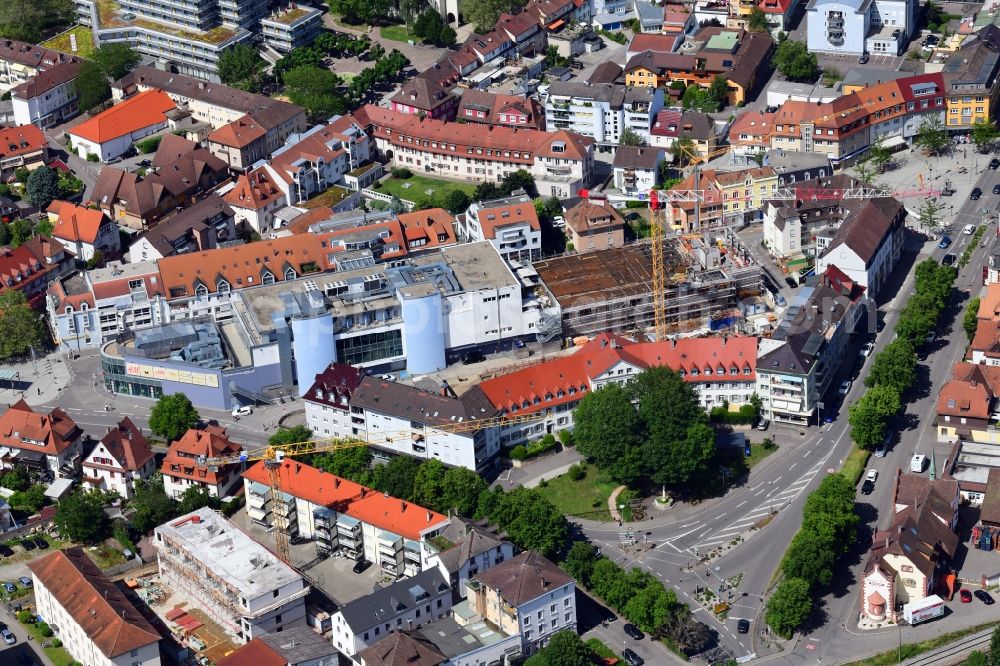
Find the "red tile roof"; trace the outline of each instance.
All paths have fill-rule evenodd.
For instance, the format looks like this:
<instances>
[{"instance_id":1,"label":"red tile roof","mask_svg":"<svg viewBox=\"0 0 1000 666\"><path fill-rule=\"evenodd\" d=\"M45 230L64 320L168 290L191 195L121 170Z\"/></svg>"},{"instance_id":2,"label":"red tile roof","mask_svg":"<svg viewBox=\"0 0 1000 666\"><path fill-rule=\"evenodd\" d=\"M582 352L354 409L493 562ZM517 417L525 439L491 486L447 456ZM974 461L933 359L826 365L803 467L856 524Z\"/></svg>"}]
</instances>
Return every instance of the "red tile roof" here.
<instances>
[{"instance_id":1,"label":"red tile roof","mask_svg":"<svg viewBox=\"0 0 1000 666\"><path fill-rule=\"evenodd\" d=\"M177 107L172 99L165 93L159 90L149 90L116 104L110 108L69 130L71 136L79 137L99 144L118 138L151 126L166 123L166 112Z\"/></svg>"},{"instance_id":2,"label":"red tile roof","mask_svg":"<svg viewBox=\"0 0 1000 666\"><path fill-rule=\"evenodd\" d=\"M56 551L28 564L33 575L58 604L72 617L96 648L110 660L159 641L161 637L157 631L79 546L64 550Z\"/></svg>"},{"instance_id":3,"label":"red tile roof","mask_svg":"<svg viewBox=\"0 0 1000 666\"><path fill-rule=\"evenodd\" d=\"M289 185L293 182L295 173L304 168L293 164L300 159L306 159L312 162L322 159L325 163L330 163L345 152L344 144L353 139L357 143L369 142L369 137L364 132L364 128L359 125L350 117L342 116L337 120L310 134L293 145L285 147L281 152L272 155L269 164L273 171Z\"/></svg>"},{"instance_id":4,"label":"red tile roof","mask_svg":"<svg viewBox=\"0 0 1000 666\"><path fill-rule=\"evenodd\" d=\"M674 45L677 40L676 35L667 35L652 33L640 33L633 36L627 50L630 53L638 53L646 51L650 51L655 53L672 54Z\"/></svg>"},{"instance_id":5,"label":"red tile roof","mask_svg":"<svg viewBox=\"0 0 1000 666\"><path fill-rule=\"evenodd\" d=\"M240 148L248 146L266 135L266 130L262 127L250 116L244 116L238 119L220 127L208 135L208 141L231 147Z\"/></svg>"},{"instance_id":6,"label":"red tile roof","mask_svg":"<svg viewBox=\"0 0 1000 666\"><path fill-rule=\"evenodd\" d=\"M993 366L977 365L959 362L953 368L952 378L942 388L939 394L937 404L937 415L979 419L988 419L991 413L991 405L995 395L994 390L1000 388L997 382L1000 375L1000 368Z\"/></svg>"},{"instance_id":7,"label":"red tile roof","mask_svg":"<svg viewBox=\"0 0 1000 666\"><path fill-rule=\"evenodd\" d=\"M196 463L198 457L214 457L235 454L242 450L242 446L229 440L224 429L210 427L201 430L193 428L188 430L181 438L171 443L162 464L161 470L164 476L187 479L214 485L218 483L220 474L224 476L233 466L213 471L206 466ZM171 469L171 465L178 465L178 470Z\"/></svg>"},{"instance_id":8,"label":"red tile roof","mask_svg":"<svg viewBox=\"0 0 1000 666\"><path fill-rule=\"evenodd\" d=\"M447 520L446 516L331 474L297 461L285 460L279 472L281 490L316 505L328 507L366 523L412 540L419 540L422 532ZM270 485L270 477L262 460L245 471L243 477L255 482Z\"/></svg>"},{"instance_id":9,"label":"red tile roof","mask_svg":"<svg viewBox=\"0 0 1000 666\"><path fill-rule=\"evenodd\" d=\"M432 208L397 215L399 222L403 227L407 245L411 250L433 248L440 247L457 243L454 227L455 217L443 208Z\"/></svg>"},{"instance_id":10,"label":"red tile roof","mask_svg":"<svg viewBox=\"0 0 1000 666\"><path fill-rule=\"evenodd\" d=\"M33 153L47 147L47 140L41 130L34 125L17 126L0 129L0 159Z\"/></svg>"},{"instance_id":11,"label":"red tile roof","mask_svg":"<svg viewBox=\"0 0 1000 666\"><path fill-rule=\"evenodd\" d=\"M277 188L272 177L265 167L261 167L239 176L234 187L223 196L224 200L232 206L257 210L271 204L277 199L283 197L283 193Z\"/></svg>"},{"instance_id":12,"label":"red tile roof","mask_svg":"<svg viewBox=\"0 0 1000 666\"><path fill-rule=\"evenodd\" d=\"M533 203L530 199L527 201L489 207L481 207L476 215L485 239L496 239L497 230L507 226L523 224L527 223L532 230L540 231L540 223Z\"/></svg>"},{"instance_id":13,"label":"red tile roof","mask_svg":"<svg viewBox=\"0 0 1000 666\"><path fill-rule=\"evenodd\" d=\"M245 645L240 647L217 662L217 666L288 666L288 661L259 638L255 638Z\"/></svg>"},{"instance_id":14,"label":"red tile roof","mask_svg":"<svg viewBox=\"0 0 1000 666\"><path fill-rule=\"evenodd\" d=\"M51 235L61 240L78 241L93 244L96 240L101 227L106 222L110 224L103 211L80 206L64 201L53 201L47 209L47 212L55 214L58 219Z\"/></svg>"},{"instance_id":15,"label":"red tile roof","mask_svg":"<svg viewBox=\"0 0 1000 666\"><path fill-rule=\"evenodd\" d=\"M135 471L140 470L154 458L154 454L148 442L140 430L129 418L125 417L101 439L100 443L119 464L124 470Z\"/></svg>"},{"instance_id":16,"label":"red tile roof","mask_svg":"<svg viewBox=\"0 0 1000 666\"><path fill-rule=\"evenodd\" d=\"M35 412L22 398L10 407L4 414L0 415L0 446L43 453L47 455L57 455L67 449L81 434L75 422L61 409L55 408L47 415Z\"/></svg>"},{"instance_id":17,"label":"red tile roof","mask_svg":"<svg viewBox=\"0 0 1000 666\"><path fill-rule=\"evenodd\" d=\"M33 254L28 247L22 245L14 249L0 247L0 293L7 288L17 288L20 284L29 282L38 276L45 268L40 259Z\"/></svg>"}]
</instances>

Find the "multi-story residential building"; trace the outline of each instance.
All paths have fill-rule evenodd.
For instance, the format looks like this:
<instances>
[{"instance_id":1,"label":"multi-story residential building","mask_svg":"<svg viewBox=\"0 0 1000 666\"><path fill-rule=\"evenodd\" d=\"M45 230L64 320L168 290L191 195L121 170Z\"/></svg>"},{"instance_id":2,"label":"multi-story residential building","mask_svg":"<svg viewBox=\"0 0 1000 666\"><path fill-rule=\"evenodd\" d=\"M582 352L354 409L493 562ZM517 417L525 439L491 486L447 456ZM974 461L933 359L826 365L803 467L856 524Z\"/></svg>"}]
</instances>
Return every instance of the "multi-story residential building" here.
<instances>
[{"instance_id":1,"label":"multi-story residential building","mask_svg":"<svg viewBox=\"0 0 1000 666\"><path fill-rule=\"evenodd\" d=\"M82 454L83 433L71 417L61 409L56 408L45 414L33 410L22 398L9 407L0 417L0 469L9 469L21 465L48 472L58 477L72 478L76 476Z\"/></svg>"},{"instance_id":2,"label":"multi-story residential building","mask_svg":"<svg viewBox=\"0 0 1000 666\"><path fill-rule=\"evenodd\" d=\"M50 281L54 279L61 270L61 264L50 262L48 254L66 253L59 241L35 237L30 241L15 248L6 246L0 247L0 294L10 291L22 291L32 306L38 305Z\"/></svg>"},{"instance_id":3,"label":"multi-story residential building","mask_svg":"<svg viewBox=\"0 0 1000 666\"><path fill-rule=\"evenodd\" d=\"M37 45L10 39L0 40L0 91L5 93L22 84L39 73L68 60L72 56Z\"/></svg>"},{"instance_id":4,"label":"multi-story residential building","mask_svg":"<svg viewBox=\"0 0 1000 666\"><path fill-rule=\"evenodd\" d=\"M32 170L47 163L49 158L47 138L37 126L30 124L24 125L0 129L0 177L6 181L13 175L13 171L19 168L27 168Z\"/></svg>"},{"instance_id":5,"label":"multi-story residential building","mask_svg":"<svg viewBox=\"0 0 1000 666\"><path fill-rule=\"evenodd\" d=\"M333 628L333 644L345 656L352 658L360 651L395 631L416 629L434 620L444 618L450 613L452 605L452 595L450 587L440 571L435 568L421 572L408 579L377 589L370 594L341 606L332 618ZM359 657L354 663L362 663Z\"/></svg>"},{"instance_id":6,"label":"multi-story residential building","mask_svg":"<svg viewBox=\"0 0 1000 666\"><path fill-rule=\"evenodd\" d=\"M616 146L624 132L628 130L648 142L653 120L663 106L663 91L657 88L642 88L608 84L588 84L571 81L553 81L545 97L545 124L550 131L565 130L591 137L603 146Z\"/></svg>"},{"instance_id":7,"label":"multi-story residential building","mask_svg":"<svg viewBox=\"0 0 1000 666\"><path fill-rule=\"evenodd\" d=\"M351 395L361 382L362 372L350 365L339 363L334 363L315 376L315 381L302 396L305 412L306 424L316 437L343 436L352 432L350 402Z\"/></svg>"},{"instance_id":8,"label":"multi-story residential building","mask_svg":"<svg viewBox=\"0 0 1000 666\"><path fill-rule=\"evenodd\" d=\"M664 87L674 82L682 82L685 86L696 85L707 89L718 75L725 78L728 85L727 104L744 104L756 86L758 73L763 71L775 42L768 34L708 26L701 29L686 42L680 52L646 49L634 52L628 59L624 68L626 84L630 86L657 88ZM638 35L635 39L654 37L651 35Z\"/></svg>"},{"instance_id":9,"label":"multi-story residential building","mask_svg":"<svg viewBox=\"0 0 1000 666\"><path fill-rule=\"evenodd\" d=\"M427 540L436 537L450 520L445 516L296 461L281 462L277 482L282 495L288 533L294 537L315 540L318 555L336 552L349 559L369 561L386 576L398 580L421 572L424 559L431 552ZM247 504L247 518L254 523L269 528L273 527L274 513L271 478L262 461L247 470L243 475Z\"/></svg>"},{"instance_id":10,"label":"multi-story residential building","mask_svg":"<svg viewBox=\"0 0 1000 666\"><path fill-rule=\"evenodd\" d=\"M237 225L241 228L248 227L258 234L266 235L281 222L274 214L287 207L287 200L283 191L277 187L276 180L264 165L238 176L234 186L223 194L225 202L233 209Z\"/></svg>"},{"instance_id":11,"label":"multi-story residential building","mask_svg":"<svg viewBox=\"0 0 1000 666\"><path fill-rule=\"evenodd\" d=\"M901 55L917 27L917 8L919 3L914 0L894 0L875 2L868 0L811 0L806 8L807 32L807 44L810 51L820 53L857 54L866 53Z\"/></svg>"},{"instance_id":12,"label":"multi-story residential building","mask_svg":"<svg viewBox=\"0 0 1000 666\"><path fill-rule=\"evenodd\" d=\"M545 130L545 112L536 98L500 94L471 88L462 90L457 113L457 118L473 123Z\"/></svg>"},{"instance_id":13,"label":"multi-story residential building","mask_svg":"<svg viewBox=\"0 0 1000 666\"><path fill-rule=\"evenodd\" d=\"M361 126L348 116L340 116L325 126L318 125L303 134L294 134L289 137L285 145L274 151L267 163L262 165L284 196L289 205L296 205L322 192L333 185L344 182L344 176L369 162L371 141ZM358 183L358 187L367 187L381 175L381 169L371 169L366 172L364 181Z\"/></svg>"},{"instance_id":14,"label":"multi-story residential building","mask_svg":"<svg viewBox=\"0 0 1000 666\"><path fill-rule=\"evenodd\" d=\"M541 255L541 227L532 199L524 193L516 193L509 197L491 201L475 202L470 206L465 215L458 220L458 239L465 242L489 241L506 260L525 262L539 259Z\"/></svg>"},{"instance_id":15,"label":"multi-story residential building","mask_svg":"<svg viewBox=\"0 0 1000 666\"><path fill-rule=\"evenodd\" d=\"M906 209L899 201L886 197L863 201L835 230L817 234L816 272L823 273L827 267L834 266L856 284L866 288L869 298L879 295L896 266L901 255L904 240Z\"/></svg>"},{"instance_id":16,"label":"multi-story residential building","mask_svg":"<svg viewBox=\"0 0 1000 666\"><path fill-rule=\"evenodd\" d=\"M290 133L304 131L307 126L305 110L290 103L200 79L144 65L140 66L112 85L113 99L118 102L137 93L152 89L162 90L173 99L179 109L190 111L195 121L207 123L212 129L217 129L246 115L274 108L284 108L288 111L272 114L279 117L287 116L291 118L290 128L278 128L275 147L282 144Z\"/></svg>"},{"instance_id":17,"label":"multi-story residential building","mask_svg":"<svg viewBox=\"0 0 1000 666\"><path fill-rule=\"evenodd\" d=\"M998 101L1000 101L1000 27L991 24L965 40L958 50L949 56L942 71L947 99L947 114L946 125L951 132L969 130L976 122L997 120Z\"/></svg>"},{"instance_id":18,"label":"multi-story residential building","mask_svg":"<svg viewBox=\"0 0 1000 666\"><path fill-rule=\"evenodd\" d=\"M454 516L438 535L424 540L425 553L423 563L423 569L438 568L451 588L454 601L464 599L467 592L466 585L469 579L482 571L486 571L513 557L513 545L483 523L472 523Z\"/></svg>"},{"instance_id":19,"label":"multi-story residential building","mask_svg":"<svg viewBox=\"0 0 1000 666\"><path fill-rule=\"evenodd\" d=\"M129 247L129 256L132 261L147 261L189 252L198 252L216 248L219 244L233 241L237 237L233 209L218 195L210 194L189 207L163 220L152 229L146 232Z\"/></svg>"},{"instance_id":20,"label":"multi-story residential building","mask_svg":"<svg viewBox=\"0 0 1000 666\"><path fill-rule=\"evenodd\" d=\"M662 149L650 147L620 146L616 149L613 167L614 187L626 194L648 193L659 183L661 166L665 160L665 153Z\"/></svg>"},{"instance_id":21,"label":"multi-story residential building","mask_svg":"<svg viewBox=\"0 0 1000 666\"><path fill-rule=\"evenodd\" d=\"M944 385L938 395L936 410L937 441L953 443L961 441L989 444L1000 442L1000 435L993 423L997 396L1000 391L1000 368L995 365L958 362L953 365L951 378Z\"/></svg>"},{"instance_id":22,"label":"multi-story residential building","mask_svg":"<svg viewBox=\"0 0 1000 666\"><path fill-rule=\"evenodd\" d=\"M274 634L262 634L216 662L217 666L243 666L250 664L257 666L264 666L272 664L284 666L337 666L339 659L337 651L328 639L318 634L311 627L293 627Z\"/></svg>"},{"instance_id":23,"label":"multi-story residential building","mask_svg":"<svg viewBox=\"0 0 1000 666\"><path fill-rule=\"evenodd\" d=\"M777 177L772 167L756 167L730 172L722 172L711 169L704 169L684 179L672 188L678 190L694 189L703 192L702 199L696 206L694 201L671 201L665 205L666 220L676 229L683 231L694 231L733 222L752 221L758 218L760 208L771 194L777 190Z\"/></svg>"},{"instance_id":24,"label":"multi-story residential building","mask_svg":"<svg viewBox=\"0 0 1000 666\"><path fill-rule=\"evenodd\" d=\"M550 561L536 551L525 551L515 557L474 576L466 584L469 605L472 611L508 635L521 635L522 654L531 654L546 646L552 634L567 630L576 633L577 623L575 592L575 580Z\"/></svg>"},{"instance_id":25,"label":"multi-story residential building","mask_svg":"<svg viewBox=\"0 0 1000 666\"><path fill-rule=\"evenodd\" d=\"M402 114L417 115L433 119L450 120L454 118L458 105L458 97L450 91L460 79L462 72L446 61L438 61L426 70L404 82L400 89L391 99L391 110ZM473 63L478 67L479 61L473 56ZM466 47L472 49L471 44Z\"/></svg>"},{"instance_id":26,"label":"multi-story residential building","mask_svg":"<svg viewBox=\"0 0 1000 666\"><path fill-rule=\"evenodd\" d=\"M418 458L435 458L447 465L482 471L491 467L499 450L499 434L496 426L487 425L481 428L453 431L448 427L453 423L477 419L488 419L497 412L482 391L475 387L458 398L434 393L404 384L366 376L351 396L352 429L349 435L368 441L372 447L396 454L403 454Z\"/></svg>"},{"instance_id":27,"label":"multi-story residential building","mask_svg":"<svg viewBox=\"0 0 1000 666\"><path fill-rule=\"evenodd\" d=\"M369 131L381 156L395 164L438 174L443 177L476 182L495 182L518 170L527 170L534 176L539 195L566 198L589 185L594 175L593 138L566 131L542 131L502 127L484 128L475 124L449 123L391 111L367 104L354 113L354 117Z\"/></svg>"},{"instance_id":28,"label":"multi-story residential building","mask_svg":"<svg viewBox=\"0 0 1000 666\"><path fill-rule=\"evenodd\" d=\"M268 105L254 110L239 118L218 128L208 135L208 146L212 153L223 161L231 168L238 171L246 170L259 161L267 159L281 147L294 133L303 132L306 128L305 117L301 108L290 104Z\"/></svg>"},{"instance_id":29,"label":"multi-story residential building","mask_svg":"<svg viewBox=\"0 0 1000 666\"><path fill-rule=\"evenodd\" d=\"M568 241L576 252L589 252L622 247L625 242L625 221L617 211L604 200L596 199L583 199L565 211L566 233Z\"/></svg>"},{"instance_id":30,"label":"multi-story residential building","mask_svg":"<svg viewBox=\"0 0 1000 666\"><path fill-rule=\"evenodd\" d=\"M229 496L239 484L244 463L236 462L220 465L210 465L204 459L237 455L243 447L229 439L224 428L210 425L202 429L191 428L177 440L171 443L161 465L164 487L168 496L178 500L189 487L205 488L209 494L220 499Z\"/></svg>"},{"instance_id":31,"label":"multi-story residential building","mask_svg":"<svg viewBox=\"0 0 1000 666\"><path fill-rule=\"evenodd\" d=\"M808 181L812 179L825 179L833 174L833 167L828 157L812 153L802 153L779 150L767 150L764 161L766 165L772 167L777 175L779 188L790 187L803 181Z\"/></svg>"},{"instance_id":32,"label":"multi-story residential building","mask_svg":"<svg viewBox=\"0 0 1000 666\"><path fill-rule=\"evenodd\" d=\"M82 480L86 487L115 492L124 499L129 499L133 496L137 483L150 477L155 471L155 459L152 449L140 430L128 417L124 417L119 423L108 432L85 458L82 465Z\"/></svg>"},{"instance_id":33,"label":"multi-story residential building","mask_svg":"<svg viewBox=\"0 0 1000 666\"><path fill-rule=\"evenodd\" d=\"M789 303L788 312L795 313L781 321L770 339L761 339L757 363L756 391L762 402L761 415L775 422L807 425L815 418L821 422L822 416L817 407L832 385L845 356L848 339L871 308L865 289L854 283L832 265L826 270L817 286L803 288L796 299Z\"/></svg>"},{"instance_id":34,"label":"multi-story residential building","mask_svg":"<svg viewBox=\"0 0 1000 666\"><path fill-rule=\"evenodd\" d=\"M859 591L862 615L873 621L902 621L901 609L905 604L918 601L932 594L941 571L948 566L957 553L959 539L955 531L958 522L959 482L953 479L936 479L932 470L929 478L896 470L887 528L875 531Z\"/></svg>"},{"instance_id":35,"label":"multi-story residential building","mask_svg":"<svg viewBox=\"0 0 1000 666\"><path fill-rule=\"evenodd\" d=\"M56 239L81 262L89 261L99 254L105 260L117 258L121 252L119 233L118 227L100 210L82 207L69 202L56 200L51 203L46 210L48 219L53 225L52 237Z\"/></svg>"},{"instance_id":36,"label":"multi-story residential building","mask_svg":"<svg viewBox=\"0 0 1000 666\"><path fill-rule=\"evenodd\" d=\"M513 49L517 56L529 56L544 52L547 42L547 32L534 15L526 11L514 14L502 13L495 26L495 30L507 36L514 44Z\"/></svg>"},{"instance_id":37,"label":"multi-story residential building","mask_svg":"<svg viewBox=\"0 0 1000 666\"><path fill-rule=\"evenodd\" d=\"M671 148L679 141L689 142L686 149L692 153L689 157L699 156L706 157L717 148L718 135L713 118L705 113L693 111L683 111L671 108L662 110L657 114L650 132L650 145L654 147Z\"/></svg>"},{"instance_id":38,"label":"multi-story residential building","mask_svg":"<svg viewBox=\"0 0 1000 666\"><path fill-rule=\"evenodd\" d=\"M610 383L624 384L644 370L662 364L680 373L685 382L693 386L706 410L726 404L736 407L750 402L756 378L758 340L754 337L732 337L684 338L665 342L637 343L618 335L601 333L573 354L534 365L481 382L480 387L499 414L539 414L539 420L520 425L505 426L501 435L501 445L512 446L543 434L573 428L573 412L580 400L590 392Z\"/></svg>"},{"instance_id":39,"label":"multi-story residential building","mask_svg":"<svg viewBox=\"0 0 1000 666\"><path fill-rule=\"evenodd\" d=\"M80 546L53 552L28 564L37 614L43 617L65 649L78 662L95 666L161 666L159 647L160 634L145 618L133 604L99 568Z\"/></svg>"},{"instance_id":40,"label":"multi-story residential building","mask_svg":"<svg viewBox=\"0 0 1000 666\"><path fill-rule=\"evenodd\" d=\"M288 628L304 626L306 621L305 597L311 589L303 577L219 513L207 508L202 508L155 528L153 542L156 551L160 576L165 585L187 594L191 604L205 612L239 643L245 643L263 634L277 634Z\"/></svg>"},{"instance_id":41,"label":"multi-story residential building","mask_svg":"<svg viewBox=\"0 0 1000 666\"><path fill-rule=\"evenodd\" d=\"M124 154L135 142L158 132L167 126L167 112L176 108L175 104L171 98L163 92L150 90L130 98L106 110L69 130L69 136L75 152L82 158L86 159L90 155L95 155L103 162L107 162Z\"/></svg>"},{"instance_id":42,"label":"multi-story residential building","mask_svg":"<svg viewBox=\"0 0 1000 666\"><path fill-rule=\"evenodd\" d=\"M323 26L321 10L298 2L293 2L286 6L277 8L269 15L261 19L261 33L265 43L279 53L287 53L299 46L308 46L313 42L320 32Z\"/></svg>"},{"instance_id":43,"label":"multi-story residential building","mask_svg":"<svg viewBox=\"0 0 1000 666\"><path fill-rule=\"evenodd\" d=\"M82 59L71 57L36 74L10 91L15 122L21 125L32 124L42 128L49 128L60 124L76 116L79 112L76 79L82 64Z\"/></svg>"}]
</instances>

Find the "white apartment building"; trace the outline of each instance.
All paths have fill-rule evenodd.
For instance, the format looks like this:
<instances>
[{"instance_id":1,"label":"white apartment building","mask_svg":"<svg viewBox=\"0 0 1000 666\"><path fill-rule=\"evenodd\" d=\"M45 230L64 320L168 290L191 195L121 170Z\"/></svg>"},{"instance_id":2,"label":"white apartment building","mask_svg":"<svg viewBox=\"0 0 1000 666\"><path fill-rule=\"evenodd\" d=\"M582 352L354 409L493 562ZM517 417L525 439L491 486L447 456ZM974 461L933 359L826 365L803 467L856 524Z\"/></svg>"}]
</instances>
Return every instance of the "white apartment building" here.
<instances>
[{"instance_id":1,"label":"white apartment building","mask_svg":"<svg viewBox=\"0 0 1000 666\"><path fill-rule=\"evenodd\" d=\"M40 471L49 471L56 477L72 478L76 476L82 453L83 432L69 415L60 408L53 408L48 414L33 409L21 398L0 415L0 469L5 470L12 468L16 464L24 464Z\"/></svg>"},{"instance_id":2,"label":"white apartment building","mask_svg":"<svg viewBox=\"0 0 1000 666\"><path fill-rule=\"evenodd\" d=\"M423 569L438 568L448 582L456 599L465 598L466 592L466 584L470 578L481 572L486 571L512 558L514 553L513 544L502 538L494 531L484 524L475 524L454 516L437 536L424 540Z\"/></svg>"},{"instance_id":3,"label":"white apartment building","mask_svg":"<svg viewBox=\"0 0 1000 666\"><path fill-rule=\"evenodd\" d=\"M287 201L284 191L278 188L276 180L264 165L238 176L232 187L220 192L228 205L233 209L236 225L240 228L248 227L259 234L266 235L281 224L282 220L276 216L279 211L288 210Z\"/></svg>"},{"instance_id":4,"label":"white apartment building","mask_svg":"<svg viewBox=\"0 0 1000 666\"><path fill-rule=\"evenodd\" d=\"M522 192L507 198L473 203L464 216L457 219L457 230L460 241L469 242L489 241L506 260L525 262L541 259L541 238L540 223L532 199Z\"/></svg>"},{"instance_id":5,"label":"white apartment building","mask_svg":"<svg viewBox=\"0 0 1000 666\"><path fill-rule=\"evenodd\" d=\"M807 44L810 52L856 54L860 53L902 55L916 27L918 1L911 0L811 0L806 9L807 31Z\"/></svg>"},{"instance_id":6,"label":"white apartment building","mask_svg":"<svg viewBox=\"0 0 1000 666\"><path fill-rule=\"evenodd\" d=\"M159 666L161 662L159 648L160 634L79 546L53 552L28 564L32 577L32 584L37 614L51 627L64 647L77 662L91 666ZM4 663L14 663L5 658Z\"/></svg>"},{"instance_id":7,"label":"white apartment building","mask_svg":"<svg viewBox=\"0 0 1000 666\"><path fill-rule=\"evenodd\" d=\"M525 551L515 557L474 576L467 583L467 598L470 610L508 635L520 635L522 654L529 655L546 646L552 634L565 630L577 632L577 616L574 579L545 557L534 551Z\"/></svg>"},{"instance_id":8,"label":"white apartment building","mask_svg":"<svg viewBox=\"0 0 1000 666\"><path fill-rule=\"evenodd\" d=\"M184 592L193 604L202 609L239 643L247 642L263 633L281 632L284 628L303 626L306 621L305 598L311 588L298 573L220 514L207 508L202 508L154 529L153 544L156 550L160 575L167 586Z\"/></svg>"},{"instance_id":9,"label":"white apartment building","mask_svg":"<svg viewBox=\"0 0 1000 666\"><path fill-rule=\"evenodd\" d=\"M353 434L352 419L350 407L350 397L361 381L362 373L352 365L334 363L321 373L317 374L314 383L302 396L307 425L315 437L346 437Z\"/></svg>"},{"instance_id":10,"label":"white apartment building","mask_svg":"<svg viewBox=\"0 0 1000 666\"><path fill-rule=\"evenodd\" d=\"M74 57L38 73L11 90L11 100L15 122L19 125L32 124L44 129L58 125L79 114L76 78L83 60Z\"/></svg>"},{"instance_id":11,"label":"white apartment building","mask_svg":"<svg viewBox=\"0 0 1000 666\"><path fill-rule=\"evenodd\" d=\"M660 168L666 157L666 151L661 148L629 146L620 146L616 148L613 166L613 176L615 188L626 194L647 194L659 183Z\"/></svg>"},{"instance_id":12,"label":"white apartment building","mask_svg":"<svg viewBox=\"0 0 1000 666\"><path fill-rule=\"evenodd\" d=\"M437 569L430 569L407 579L382 588L342 606L332 618L333 645L343 654L352 658L354 663L361 664L360 658L355 658L358 652L396 631L415 629L449 614L452 607L452 593L447 581Z\"/></svg>"},{"instance_id":13,"label":"white apartment building","mask_svg":"<svg viewBox=\"0 0 1000 666\"><path fill-rule=\"evenodd\" d=\"M627 128L648 143L650 139L650 131L657 114L663 107L663 90L659 88L633 87L614 84L592 84L573 81L554 81L550 86L545 96L546 128L551 131L564 130L594 138L600 146L616 146Z\"/></svg>"},{"instance_id":14,"label":"white apartment building","mask_svg":"<svg viewBox=\"0 0 1000 666\"><path fill-rule=\"evenodd\" d=\"M904 225L906 210L899 201L889 198L866 200L855 212L836 229L817 234L817 244L819 251L816 261L816 273L824 273L828 267L836 267L856 284L866 288L871 298L877 295L888 280L901 255L904 239Z\"/></svg>"},{"instance_id":15,"label":"white apartment building","mask_svg":"<svg viewBox=\"0 0 1000 666\"><path fill-rule=\"evenodd\" d=\"M83 483L88 487L115 492L125 500L133 496L137 483L148 478L156 471L153 451L141 431L129 418L125 417L100 440L83 462Z\"/></svg>"}]
</instances>

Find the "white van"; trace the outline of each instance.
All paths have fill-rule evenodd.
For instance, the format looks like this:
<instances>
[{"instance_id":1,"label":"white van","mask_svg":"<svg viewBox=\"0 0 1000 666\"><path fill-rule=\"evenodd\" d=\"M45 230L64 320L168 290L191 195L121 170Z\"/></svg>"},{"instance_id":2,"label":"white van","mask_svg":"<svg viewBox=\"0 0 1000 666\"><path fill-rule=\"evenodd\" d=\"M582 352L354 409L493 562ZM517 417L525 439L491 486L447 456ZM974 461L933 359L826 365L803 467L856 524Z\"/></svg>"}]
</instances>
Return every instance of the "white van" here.
<instances>
[{"instance_id":1,"label":"white van","mask_svg":"<svg viewBox=\"0 0 1000 666\"><path fill-rule=\"evenodd\" d=\"M926 458L926 456L922 454L915 454L911 460L911 472L918 473L922 473L924 469Z\"/></svg>"}]
</instances>

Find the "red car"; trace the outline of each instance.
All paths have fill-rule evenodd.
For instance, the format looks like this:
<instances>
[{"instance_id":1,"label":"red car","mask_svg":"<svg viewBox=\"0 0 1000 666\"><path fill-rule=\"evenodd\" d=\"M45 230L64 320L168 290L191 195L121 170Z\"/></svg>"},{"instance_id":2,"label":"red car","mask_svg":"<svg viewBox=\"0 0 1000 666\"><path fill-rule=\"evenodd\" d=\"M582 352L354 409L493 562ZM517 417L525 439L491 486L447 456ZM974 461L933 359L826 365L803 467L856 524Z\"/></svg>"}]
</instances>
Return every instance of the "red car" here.
<instances>
[{"instance_id":1,"label":"red car","mask_svg":"<svg viewBox=\"0 0 1000 666\"><path fill-rule=\"evenodd\" d=\"M960 599L961 603L971 603L973 594L972 596L971 590L963 589L960 592Z\"/></svg>"}]
</instances>

